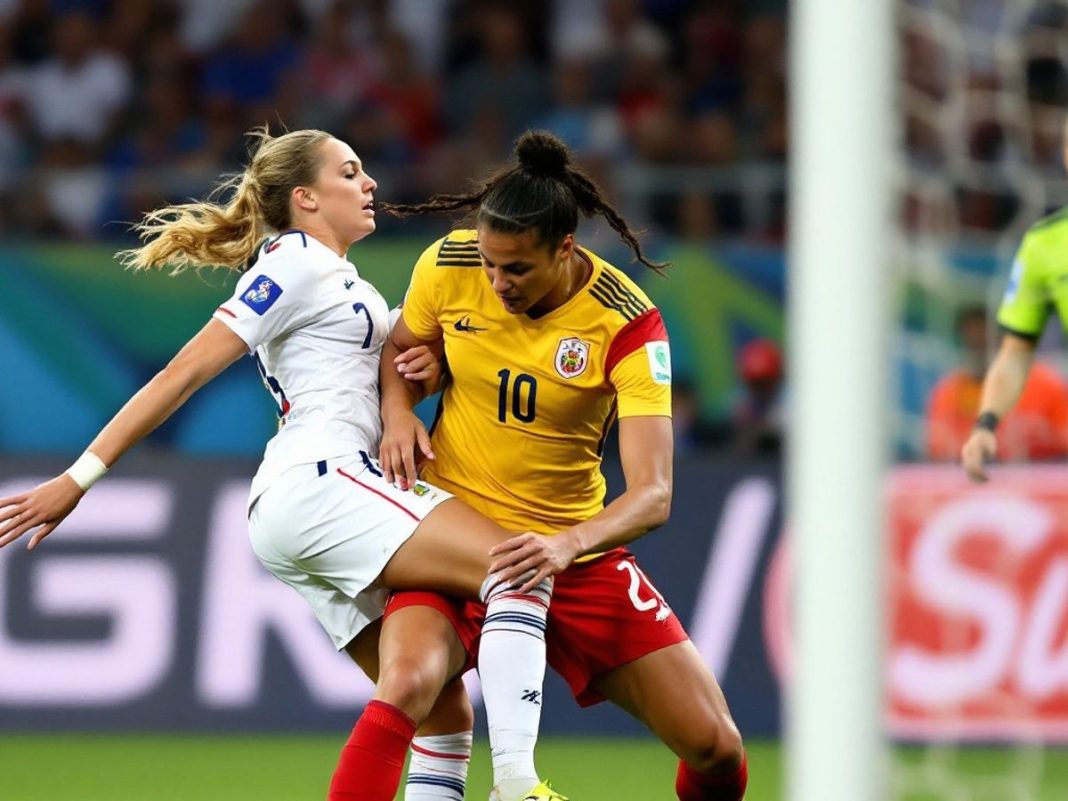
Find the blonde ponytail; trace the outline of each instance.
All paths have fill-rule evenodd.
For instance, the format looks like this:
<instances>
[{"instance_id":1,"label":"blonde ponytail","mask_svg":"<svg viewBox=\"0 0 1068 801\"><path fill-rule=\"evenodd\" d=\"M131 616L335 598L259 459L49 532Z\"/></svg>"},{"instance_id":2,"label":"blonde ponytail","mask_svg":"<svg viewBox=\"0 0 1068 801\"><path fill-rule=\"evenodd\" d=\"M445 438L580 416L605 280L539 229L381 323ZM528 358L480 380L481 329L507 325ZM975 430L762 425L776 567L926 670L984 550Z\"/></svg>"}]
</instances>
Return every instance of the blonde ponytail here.
<instances>
[{"instance_id":1,"label":"blonde ponytail","mask_svg":"<svg viewBox=\"0 0 1068 801\"><path fill-rule=\"evenodd\" d=\"M134 227L143 243L140 247L118 252L117 257L124 266L135 271L170 266L172 275L190 268L220 267L241 271L265 236L288 228L290 220L289 198L293 188L314 184L319 166L318 148L331 136L321 131L300 129L274 138L264 126L249 132L259 142L244 173L228 177L213 190L208 200L167 206L146 213L141 222ZM211 198L229 196L226 203L214 202Z\"/></svg>"}]
</instances>

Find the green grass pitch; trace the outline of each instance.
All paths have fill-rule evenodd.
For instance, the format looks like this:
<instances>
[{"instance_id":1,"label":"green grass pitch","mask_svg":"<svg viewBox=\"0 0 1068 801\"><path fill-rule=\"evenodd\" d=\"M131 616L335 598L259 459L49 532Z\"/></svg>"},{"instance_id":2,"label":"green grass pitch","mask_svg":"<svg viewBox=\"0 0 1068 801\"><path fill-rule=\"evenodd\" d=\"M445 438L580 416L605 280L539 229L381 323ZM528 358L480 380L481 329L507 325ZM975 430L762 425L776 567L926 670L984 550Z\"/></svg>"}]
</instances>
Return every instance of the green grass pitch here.
<instances>
[{"instance_id":1,"label":"green grass pitch","mask_svg":"<svg viewBox=\"0 0 1068 801\"><path fill-rule=\"evenodd\" d=\"M0 797L6 801L202 801L322 801L342 736L119 736L7 734L0 737ZM675 759L659 744L651 740L543 738L538 761L545 775L575 801L672 801ZM952 765L935 759L931 751L912 749L895 753L895 761L920 771L950 770L961 782L978 781L981 794L968 798L1010 798L1032 801L1065 801L1068 797L1068 751L1053 749L1041 751L1040 780L1015 779L1033 794L1020 794L1006 785L1007 796L998 792L997 779L985 778L1012 769L1019 755L991 749L958 749L949 753ZM747 801L780 801L782 775L780 746L773 742L749 742L751 777ZM485 799L490 781L487 743L476 742L467 799ZM947 795L916 793L896 795L897 801L937 801ZM828 781L834 781L834 758L828 762Z\"/></svg>"}]
</instances>

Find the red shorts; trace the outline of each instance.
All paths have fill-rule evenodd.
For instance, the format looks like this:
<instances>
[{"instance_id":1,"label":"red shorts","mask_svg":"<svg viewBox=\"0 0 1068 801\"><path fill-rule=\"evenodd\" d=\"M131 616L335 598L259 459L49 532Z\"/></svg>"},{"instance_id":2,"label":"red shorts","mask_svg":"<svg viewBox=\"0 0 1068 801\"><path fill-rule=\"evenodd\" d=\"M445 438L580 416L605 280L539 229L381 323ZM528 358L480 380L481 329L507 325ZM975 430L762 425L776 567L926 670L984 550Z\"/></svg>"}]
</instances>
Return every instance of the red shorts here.
<instances>
[{"instance_id":1,"label":"red shorts","mask_svg":"<svg viewBox=\"0 0 1068 801\"><path fill-rule=\"evenodd\" d=\"M616 549L594 560L574 564L556 577L548 618L547 641L547 659L550 666L565 679L580 706L590 706L605 699L590 685L598 676L664 647L686 641L688 637L681 623L651 582L638 567L632 554L622 549ZM449 619L468 654L468 668L475 665L484 612L483 604L456 599L430 592L412 591L392 594L386 608L385 615L408 606L427 606L437 609Z\"/></svg>"}]
</instances>

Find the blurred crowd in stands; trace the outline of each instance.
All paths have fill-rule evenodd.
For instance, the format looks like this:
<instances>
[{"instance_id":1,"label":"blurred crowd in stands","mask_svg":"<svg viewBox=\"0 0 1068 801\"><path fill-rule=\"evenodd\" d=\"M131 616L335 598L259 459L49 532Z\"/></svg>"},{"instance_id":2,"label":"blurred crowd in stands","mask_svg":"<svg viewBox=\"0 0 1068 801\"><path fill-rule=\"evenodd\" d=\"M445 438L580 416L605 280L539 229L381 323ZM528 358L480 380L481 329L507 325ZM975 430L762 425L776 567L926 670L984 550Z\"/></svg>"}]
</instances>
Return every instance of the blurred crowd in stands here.
<instances>
[{"instance_id":1,"label":"blurred crowd in stands","mask_svg":"<svg viewBox=\"0 0 1068 801\"><path fill-rule=\"evenodd\" d=\"M391 199L420 198L435 190L455 191L507 155L514 136L527 127L545 127L565 137L591 171L611 189L622 168L663 167L690 178L703 167L712 170L702 181L649 182L637 213L645 224L698 236L728 235L779 242L783 231L782 189L769 191L772 207L755 212L745 197L745 180L717 180L723 169L755 164L780 170L786 155L785 0L547 0L526 3L480 0L0 0L0 234L44 235L83 239L118 236L141 209L201 192L220 172L235 169L245 155L242 132L261 124L323 128L351 142Z\"/></svg>"},{"instance_id":2,"label":"blurred crowd in stands","mask_svg":"<svg viewBox=\"0 0 1068 801\"><path fill-rule=\"evenodd\" d=\"M903 220L909 231L974 240L1002 233L1012 239L1043 214L1068 203L1068 183L1065 179L1064 156L1065 110L1068 106L1068 67L1064 47L1068 21L1068 5L1061 0L1024 0L1010 3L1003 0L900 0L901 99L904 121L904 146L909 172L905 185Z\"/></svg>"}]
</instances>

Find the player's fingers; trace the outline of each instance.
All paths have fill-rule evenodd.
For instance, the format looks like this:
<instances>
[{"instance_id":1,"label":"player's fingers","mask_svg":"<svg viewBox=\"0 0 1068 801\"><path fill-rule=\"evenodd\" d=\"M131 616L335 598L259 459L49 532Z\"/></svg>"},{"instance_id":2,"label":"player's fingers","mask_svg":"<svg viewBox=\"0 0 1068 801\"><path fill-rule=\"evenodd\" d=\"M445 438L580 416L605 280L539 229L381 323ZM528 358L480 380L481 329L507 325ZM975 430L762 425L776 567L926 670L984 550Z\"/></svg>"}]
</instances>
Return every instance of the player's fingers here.
<instances>
[{"instance_id":1,"label":"player's fingers","mask_svg":"<svg viewBox=\"0 0 1068 801\"><path fill-rule=\"evenodd\" d=\"M379 465L382 471L384 479L390 483L392 471L391 469L392 461L390 445L384 441L380 443L379 456Z\"/></svg>"},{"instance_id":2,"label":"player's fingers","mask_svg":"<svg viewBox=\"0 0 1068 801\"><path fill-rule=\"evenodd\" d=\"M27 545L28 550L32 550L47 536L57 527L60 521L56 521L44 525L32 536Z\"/></svg>"},{"instance_id":3,"label":"player's fingers","mask_svg":"<svg viewBox=\"0 0 1068 801\"><path fill-rule=\"evenodd\" d=\"M0 548L21 537L27 531L34 527L35 523L29 520L19 521L17 525L5 534L0 534Z\"/></svg>"},{"instance_id":4,"label":"player's fingers","mask_svg":"<svg viewBox=\"0 0 1068 801\"><path fill-rule=\"evenodd\" d=\"M23 503L29 495L23 494L21 495L12 496L0 499L0 509L4 509L4 508L17 505Z\"/></svg>"},{"instance_id":5,"label":"player's fingers","mask_svg":"<svg viewBox=\"0 0 1068 801\"><path fill-rule=\"evenodd\" d=\"M523 545L512 551L502 555L491 564L489 570L490 574L497 573L515 575L516 566L523 564L530 560L539 561L540 552L534 545Z\"/></svg>"},{"instance_id":6,"label":"player's fingers","mask_svg":"<svg viewBox=\"0 0 1068 801\"><path fill-rule=\"evenodd\" d=\"M511 537L492 546L489 552L489 556L495 556L500 554L509 553L526 544L532 541L532 535L526 533Z\"/></svg>"},{"instance_id":7,"label":"player's fingers","mask_svg":"<svg viewBox=\"0 0 1068 801\"><path fill-rule=\"evenodd\" d=\"M528 593L540 584L544 580L548 578L552 575L551 569L547 566L540 569L528 580L520 587L519 591L523 593Z\"/></svg>"},{"instance_id":8,"label":"player's fingers","mask_svg":"<svg viewBox=\"0 0 1068 801\"><path fill-rule=\"evenodd\" d=\"M985 482L988 478L984 468L983 460L981 455L976 455L974 451L969 451L965 456L964 463L964 467L967 474L973 481L981 482Z\"/></svg>"},{"instance_id":9,"label":"player's fingers","mask_svg":"<svg viewBox=\"0 0 1068 801\"><path fill-rule=\"evenodd\" d=\"M544 566L544 563L536 557L530 557L504 570L500 571L500 580L517 588L530 576L534 574Z\"/></svg>"},{"instance_id":10,"label":"player's fingers","mask_svg":"<svg viewBox=\"0 0 1068 801\"><path fill-rule=\"evenodd\" d=\"M406 490L415 483L418 477L415 464L414 449L407 449L402 453L403 463L403 475L397 477L401 479L401 489Z\"/></svg>"},{"instance_id":11,"label":"player's fingers","mask_svg":"<svg viewBox=\"0 0 1068 801\"><path fill-rule=\"evenodd\" d=\"M407 352L409 357L404 360L408 365L411 370L425 368L436 360L432 353L427 348L417 348Z\"/></svg>"},{"instance_id":12,"label":"player's fingers","mask_svg":"<svg viewBox=\"0 0 1068 801\"><path fill-rule=\"evenodd\" d=\"M421 425L416 431L416 436L419 449L426 458L431 460L435 459L429 435Z\"/></svg>"},{"instance_id":13,"label":"player's fingers","mask_svg":"<svg viewBox=\"0 0 1068 801\"><path fill-rule=\"evenodd\" d=\"M0 546L4 545L17 537L17 535L11 536L28 517L28 513L24 510L16 510L15 513L6 516L0 526Z\"/></svg>"},{"instance_id":14,"label":"player's fingers","mask_svg":"<svg viewBox=\"0 0 1068 801\"><path fill-rule=\"evenodd\" d=\"M429 353L429 349L425 346L414 346L416 347L409 348L394 357L394 363L399 364L403 362L408 362L414 359L418 358L427 353Z\"/></svg>"},{"instance_id":15,"label":"player's fingers","mask_svg":"<svg viewBox=\"0 0 1068 801\"><path fill-rule=\"evenodd\" d=\"M406 380L415 381L422 381L433 377L435 371L430 367L422 368L417 371L411 371L415 369L413 366L409 365L409 371L404 373L403 375Z\"/></svg>"},{"instance_id":16,"label":"player's fingers","mask_svg":"<svg viewBox=\"0 0 1068 801\"><path fill-rule=\"evenodd\" d=\"M524 557L517 552L505 556L492 562L489 567L487 573L491 575L497 574L501 575L513 564Z\"/></svg>"}]
</instances>

